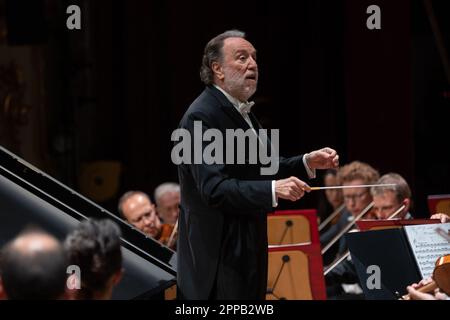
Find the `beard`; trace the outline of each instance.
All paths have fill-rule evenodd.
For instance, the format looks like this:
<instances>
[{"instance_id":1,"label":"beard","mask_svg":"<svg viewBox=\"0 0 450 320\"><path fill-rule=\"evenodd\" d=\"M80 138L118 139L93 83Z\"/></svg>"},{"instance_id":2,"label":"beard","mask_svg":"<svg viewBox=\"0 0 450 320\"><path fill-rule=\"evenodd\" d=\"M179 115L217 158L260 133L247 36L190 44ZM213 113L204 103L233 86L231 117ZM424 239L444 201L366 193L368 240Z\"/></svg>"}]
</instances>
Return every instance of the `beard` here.
<instances>
[{"instance_id":1,"label":"beard","mask_svg":"<svg viewBox=\"0 0 450 320\"><path fill-rule=\"evenodd\" d=\"M224 86L227 92L228 92L234 97L238 99L243 102L248 100L256 91L257 85L257 79L254 81L245 78L245 76L238 72L229 68L224 68Z\"/></svg>"}]
</instances>

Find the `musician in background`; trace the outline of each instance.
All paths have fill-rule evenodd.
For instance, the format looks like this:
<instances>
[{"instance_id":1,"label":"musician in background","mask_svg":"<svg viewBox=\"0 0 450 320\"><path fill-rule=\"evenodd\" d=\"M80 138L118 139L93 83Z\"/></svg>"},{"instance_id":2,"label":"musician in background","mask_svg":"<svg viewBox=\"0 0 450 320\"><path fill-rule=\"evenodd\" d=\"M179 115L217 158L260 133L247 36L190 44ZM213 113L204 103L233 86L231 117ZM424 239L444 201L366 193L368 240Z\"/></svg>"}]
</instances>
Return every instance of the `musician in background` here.
<instances>
[{"instance_id":1,"label":"musician in background","mask_svg":"<svg viewBox=\"0 0 450 320\"><path fill-rule=\"evenodd\" d=\"M318 205L318 215L321 222L326 219L329 215L340 207L343 203L343 197L341 189L326 189L322 195ZM323 179L325 187L338 186L339 184L337 177L337 169L326 169ZM335 221L330 222L330 225L334 225L339 217L338 215Z\"/></svg>"},{"instance_id":2,"label":"musician in background","mask_svg":"<svg viewBox=\"0 0 450 320\"><path fill-rule=\"evenodd\" d=\"M399 212L393 219L413 219L413 218L409 211L411 204L411 191L409 186L403 177L396 173L389 173L384 175L378 180L376 184L396 184L392 186L376 186L371 188L371 193L373 197L374 207L375 213L378 219L383 220L388 219L394 212L398 210L404 205L404 209ZM432 278L424 279L417 284L415 283L407 287L408 293L412 300L447 300L448 296L442 293L438 288L431 293L424 293L417 290L433 281ZM436 214L431 217L431 219L439 219L444 224L449 216L442 214Z\"/></svg>"},{"instance_id":3,"label":"musician in background","mask_svg":"<svg viewBox=\"0 0 450 320\"><path fill-rule=\"evenodd\" d=\"M161 184L155 189L154 193L154 197L158 214L163 223L175 225L178 219L179 214L180 196L180 187L177 183L169 182Z\"/></svg>"},{"instance_id":4,"label":"musician in background","mask_svg":"<svg viewBox=\"0 0 450 320\"><path fill-rule=\"evenodd\" d=\"M410 286L406 287L411 300L449 300L450 298L449 296L442 292L439 288L435 289L432 293L426 293L418 291L418 289L432 282L432 278L427 278L429 279L425 279L421 280L418 284L415 283Z\"/></svg>"},{"instance_id":5,"label":"musician in background","mask_svg":"<svg viewBox=\"0 0 450 320\"><path fill-rule=\"evenodd\" d=\"M411 219L413 218L409 211L411 204L411 191L409 185L403 177L396 173L389 173L382 176L375 184L396 184L389 186L376 186L371 188L371 194L373 198L374 206L374 211L377 219L383 220L387 219L404 204L405 208L392 219Z\"/></svg>"},{"instance_id":6,"label":"musician in background","mask_svg":"<svg viewBox=\"0 0 450 320\"><path fill-rule=\"evenodd\" d=\"M351 260L345 260L337 266L325 277L327 288L327 296L331 299L363 299L363 294L355 268ZM320 237L322 245L326 245L330 241L353 220L359 215L370 205L373 199L368 187L362 188L347 188L343 189L343 196L346 207L341 215L339 221ZM354 161L340 168L337 177L341 185L346 186L351 186L373 184L379 179L379 172L366 163L358 161ZM347 251L347 246L343 235L338 243L338 252L336 258L337 259ZM371 218L375 217L372 213L368 213L363 218Z\"/></svg>"},{"instance_id":7,"label":"musician in background","mask_svg":"<svg viewBox=\"0 0 450 320\"><path fill-rule=\"evenodd\" d=\"M437 219L441 221L441 223L446 223L450 222L450 218L447 214L441 213L435 213L437 214L433 214L430 218L431 219Z\"/></svg>"},{"instance_id":8,"label":"musician in background","mask_svg":"<svg viewBox=\"0 0 450 320\"><path fill-rule=\"evenodd\" d=\"M168 246L174 250L176 247L176 240L171 236L174 230L174 226L170 224L162 223L158 217L155 205L151 201L148 195L141 191L128 191L120 198L118 208L120 214L131 224L144 233L150 236L161 243Z\"/></svg>"},{"instance_id":9,"label":"musician in background","mask_svg":"<svg viewBox=\"0 0 450 320\"><path fill-rule=\"evenodd\" d=\"M338 173L338 179L343 186L367 185L376 183L380 176L378 171L368 164L360 161L354 161L349 164L341 168ZM372 202L372 198L369 188L345 188L343 191L343 195L347 210L352 214L353 218L357 216ZM375 218L374 212L369 212L362 218L365 219Z\"/></svg>"},{"instance_id":10,"label":"musician in background","mask_svg":"<svg viewBox=\"0 0 450 320\"><path fill-rule=\"evenodd\" d=\"M339 212L320 232L321 235L325 234L328 230L338 222L344 210L342 190L340 189L327 189L320 194L320 200L318 204L318 216L320 220L318 224L322 223L325 220L332 214L337 211ZM323 179L325 187L339 186L339 182L337 178L337 169L329 169L325 171ZM323 255L323 261L324 265L327 265L334 261L337 253L338 246L335 245ZM323 239L324 241L329 240L328 239ZM324 245L327 243L321 243Z\"/></svg>"},{"instance_id":11,"label":"musician in background","mask_svg":"<svg viewBox=\"0 0 450 320\"><path fill-rule=\"evenodd\" d=\"M343 196L346 207L335 225L331 226L328 230L321 235L320 240L323 246L328 243L372 202L372 197L369 188L347 188L343 190ZM369 164L358 161L354 161L344 166L339 169L337 177L340 185L347 186L374 184L379 178L379 173L372 167ZM344 237L343 236L339 242L338 256L347 250Z\"/></svg>"}]
</instances>

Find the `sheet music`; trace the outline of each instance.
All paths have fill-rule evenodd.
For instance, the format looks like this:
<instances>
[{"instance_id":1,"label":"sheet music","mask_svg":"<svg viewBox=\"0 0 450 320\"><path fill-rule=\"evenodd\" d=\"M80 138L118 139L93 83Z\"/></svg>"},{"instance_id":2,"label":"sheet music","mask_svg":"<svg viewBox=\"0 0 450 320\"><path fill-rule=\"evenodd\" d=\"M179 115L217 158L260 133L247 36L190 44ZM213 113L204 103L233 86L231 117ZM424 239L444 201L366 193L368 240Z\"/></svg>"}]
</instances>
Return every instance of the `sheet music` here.
<instances>
[{"instance_id":1,"label":"sheet music","mask_svg":"<svg viewBox=\"0 0 450 320\"><path fill-rule=\"evenodd\" d=\"M406 226L404 227L411 247L423 278L431 277L434 269L436 260L442 256L450 253L450 242L449 238L450 232L450 223L443 224L436 224L416 225Z\"/></svg>"}]
</instances>

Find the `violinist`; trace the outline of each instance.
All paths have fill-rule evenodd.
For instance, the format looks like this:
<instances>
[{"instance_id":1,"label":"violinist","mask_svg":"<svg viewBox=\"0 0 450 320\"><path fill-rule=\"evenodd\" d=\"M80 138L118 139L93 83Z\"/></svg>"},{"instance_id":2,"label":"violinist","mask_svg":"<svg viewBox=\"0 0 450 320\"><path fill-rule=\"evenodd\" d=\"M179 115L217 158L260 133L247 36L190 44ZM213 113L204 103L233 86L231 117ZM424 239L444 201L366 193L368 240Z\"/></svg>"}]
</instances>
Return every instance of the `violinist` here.
<instances>
[{"instance_id":1,"label":"violinist","mask_svg":"<svg viewBox=\"0 0 450 320\"><path fill-rule=\"evenodd\" d=\"M422 279L418 284L415 283L407 287L407 289L410 300L449 300L450 298L448 295L443 292L438 288L434 289L431 293L425 292L421 292L420 289L431 283L433 281L432 278Z\"/></svg>"},{"instance_id":2,"label":"violinist","mask_svg":"<svg viewBox=\"0 0 450 320\"><path fill-rule=\"evenodd\" d=\"M390 184L390 186L375 186L370 189L373 198L374 206L374 211L377 219L383 220L387 219L397 210L403 205L406 206L392 219L411 219L413 218L409 211L411 204L411 191L409 185L403 177L396 173L389 173L382 176L375 184Z\"/></svg>"},{"instance_id":3,"label":"violinist","mask_svg":"<svg viewBox=\"0 0 450 320\"><path fill-rule=\"evenodd\" d=\"M158 215L163 223L167 223L173 225L175 225L178 219L179 214L180 196L180 186L176 183L170 182L166 182L161 184L155 189L154 194L154 199L157 206L157 211Z\"/></svg>"},{"instance_id":4,"label":"violinist","mask_svg":"<svg viewBox=\"0 0 450 320\"><path fill-rule=\"evenodd\" d=\"M351 261L344 261L330 272L325 278L327 286L327 295L332 299L363 299L362 290L359 286L359 279L357 276L356 271ZM372 205L372 197L369 188L347 188L343 190L344 203L346 207L337 223L329 228L330 229L319 238L323 246L330 241L356 217L360 215L365 210ZM379 177L379 173L372 167L368 164L359 161L355 161L342 167L338 172L338 179L341 185L348 186L356 185L375 184ZM347 248L344 236L338 241L338 251L337 258L346 252ZM370 211L363 217L367 219L375 217L373 212Z\"/></svg>"},{"instance_id":5,"label":"violinist","mask_svg":"<svg viewBox=\"0 0 450 320\"><path fill-rule=\"evenodd\" d=\"M348 188L343 190L344 203L346 207L343 211L339 219L336 224L332 226L320 236L320 241L323 246L330 242L342 229L365 209L372 201L372 197L369 188ZM346 186L369 184L373 184L379 179L379 173L368 164L359 161L355 161L340 168L337 177L340 184ZM345 252L347 248L343 236L339 242L337 255L339 255ZM372 217L374 213L370 212L364 218L368 216Z\"/></svg>"},{"instance_id":6,"label":"violinist","mask_svg":"<svg viewBox=\"0 0 450 320\"><path fill-rule=\"evenodd\" d=\"M320 194L321 198L318 205L318 216L320 220L319 231L321 234L325 234L328 230L338 222L345 208L345 206L341 189L327 189L322 193ZM325 187L339 186L336 169L329 169L325 171L323 179ZM335 259L337 247L335 245L334 250L330 250L323 255L323 263L326 265L330 263ZM329 239L323 239L325 243Z\"/></svg>"},{"instance_id":7,"label":"violinist","mask_svg":"<svg viewBox=\"0 0 450 320\"><path fill-rule=\"evenodd\" d=\"M318 216L320 220L321 226L325 221L324 228L319 227L319 231L324 232L332 225L336 223L339 218L343 208L345 207L343 202L342 189L327 189L322 193L320 195L320 200L318 204ZM323 177L324 186L327 187L338 186L337 173L337 169L327 169ZM332 217L328 224L326 221L330 219L330 214L339 211L339 213L333 217Z\"/></svg>"},{"instance_id":8,"label":"violinist","mask_svg":"<svg viewBox=\"0 0 450 320\"><path fill-rule=\"evenodd\" d=\"M408 295L402 297L401 300L449 300L450 290L450 254L447 254L438 258L435 263L435 265L432 276L428 279L424 279L417 284L413 284L407 287Z\"/></svg>"},{"instance_id":9,"label":"violinist","mask_svg":"<svg viewBox=\"0 0 450 320\"><path fill-rule=\"evenodd\" d=\"M390 219L413 219L409 211L411 204L411 191L405 179L398 174L394 173L390 173L382 176L377 182L377 184L396 184L393 186L376 186L371 188L371 193L373 197L374 209L377 218L381 220L387 219L404 205L404 209L398 212L395 217ZM427 279L424 279L417 284L415 283L407 287L408 295L408 299L419 300L445 300L449 297L439 289L431 287L431 292L423 292L421 291L433 282L432 277ZM431 216L431 219L439 219L443 223L448 222L449 217L441 213Z\"/></svg>"},{"instance_id":10,"label":"violinist","mask_svg":"<svg viewBox=\"0 0 450 320\"><path fill-rule=\"evenodd\" d=\"M437 214L433 214L430 218L431 219L437 219L441 221L441 223L446 223L450 222L450 216L446 215L448 214L440 213L435 213Z\"/></svg>"},{"instance_id":11,"label":"violinist","mask_svg":"<svg viewBox=\"0 0 450 320\"><path fill-rule=\"evenodd\" d=\"M450 300L450 255L446 255L437 260L433 274L434 279L432 278L423 279L417 284L415 283L407 287L408 295L408 300ZM441 223L446 223L450 222L450 217L443 213L436 213L429 218L432 219L437 219L441 221Z\"/></svg>"},{"instance_id":12,"label":"violinist","mask_svg":"<svg viewBox=\"0 0 450 320\"><path fill-rule=\"evenodd\" d=\"M131 224L144 233L150 236L161 243L175 250L176 242L176 238L174 238L174 225L161 223L159 216L157 214L155 205L151 201L148 195L141 191L129 191L120 198L118 208L120 214Z\"/></svg>"}]
</instances>

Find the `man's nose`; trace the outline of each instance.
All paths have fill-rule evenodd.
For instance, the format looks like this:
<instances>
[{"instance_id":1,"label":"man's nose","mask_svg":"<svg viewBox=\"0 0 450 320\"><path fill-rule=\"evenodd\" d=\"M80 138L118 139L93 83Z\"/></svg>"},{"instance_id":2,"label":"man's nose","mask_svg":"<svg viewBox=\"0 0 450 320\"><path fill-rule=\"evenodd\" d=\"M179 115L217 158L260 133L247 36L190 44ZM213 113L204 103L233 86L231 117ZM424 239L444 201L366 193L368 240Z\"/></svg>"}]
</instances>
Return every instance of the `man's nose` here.
<instances>
[{"instance_id":1,"label":"man's nose","mask_svg":"<svg viewBox=\"0 0 450 320\"><path fill-rule=\"evenodd\" d=\"M155 223L153 223L153 219L150 217L145 217L144 220L145 225L147 226L151 226Z\"/></svg>"},{"instance_id":2,"label":"man's nose","mask_svg":"<svg viewBox=\"0 0 450 320\"><path fill-rule=\"evenodd\" d=\"M249 62L248 68L252 70L257 71L258 69L257 63L256 60L253 59L253 57L250 57Z\"/></svg>"}]
</instances>

